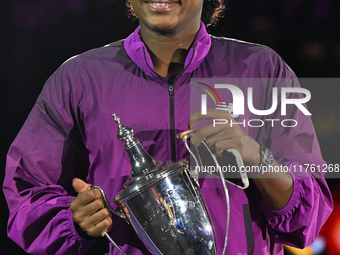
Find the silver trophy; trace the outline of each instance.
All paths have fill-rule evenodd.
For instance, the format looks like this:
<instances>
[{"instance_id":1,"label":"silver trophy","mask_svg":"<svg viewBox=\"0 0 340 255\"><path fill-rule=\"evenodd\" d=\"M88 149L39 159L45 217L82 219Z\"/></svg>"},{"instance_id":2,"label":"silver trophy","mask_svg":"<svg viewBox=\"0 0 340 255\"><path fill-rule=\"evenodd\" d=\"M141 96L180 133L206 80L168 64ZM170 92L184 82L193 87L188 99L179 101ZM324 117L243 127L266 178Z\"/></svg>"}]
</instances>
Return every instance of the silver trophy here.
<instances>
[{"instance_id":1,"label":"silver trophy","mask_svg":"<svg viewBox=\"0 0 340 255\"><path fill-rule=\"evenodd\" d=\"M206 207L199 190L198 177L197 172L190 169L188 160L183 160L176 162L162 162L154 159L146 153L139 141L133 137L133 132L132 128L121 124L119 118L113 113L114 120L118 125L118 131L117 135L118 139L124 141L126 150L130 158L132 170L129 181L125 184L123 189L114 197L114 202L118 205L117 210L115 210L109 205L104 192L99 186L93 185L92 188L96 188L100 190L103 196L104 201L111 212L127 220L133 227L138 235L151 252L156 255L177 255L181 254L190 255L196 254L213 255L217 254L213 226L209 217ZM106 232L105 235L108 239L122 254L127 254L119 248ZM224 181L222 181L225 189L228 206L227 216L229 220L229 201L227 189ZM183 140L189 152L193 155L187 145L187 140L193 133L188 133ZM227 230L223 255L226 247L229 226L227 226Z\"/></svg>"}]
</instances>

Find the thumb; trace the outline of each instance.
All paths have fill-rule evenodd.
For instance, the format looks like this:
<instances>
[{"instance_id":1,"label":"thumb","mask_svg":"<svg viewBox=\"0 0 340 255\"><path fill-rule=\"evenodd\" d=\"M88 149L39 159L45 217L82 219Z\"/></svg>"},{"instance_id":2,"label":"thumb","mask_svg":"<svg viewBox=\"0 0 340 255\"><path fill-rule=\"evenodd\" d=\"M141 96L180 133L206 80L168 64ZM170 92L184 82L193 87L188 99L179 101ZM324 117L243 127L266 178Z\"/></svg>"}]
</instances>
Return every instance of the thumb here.
<instances>
[{"instance_id":1,"label":"thumb","mask_svg":"<svg viewBox=\"0 0 340 255\"><path fill-rule=\"evenodd\" d=\"M89 189L90 189L91 184L89 184L78 178L74 178L72 184L74 188L77 193L81 193Z\"/></svg>"},{"instance_id":2,"label":"thumb","mask_svg":"<svg viewBox=\"0 0 340 255\"><path fill-rule=\"evenodd\" d=\"M176 137L182 140L183 140L185 135L190 132L194 132L198 129L194 129L190 130L184 131L180 133L178 133Z\"/></svg>"}]
</instances>

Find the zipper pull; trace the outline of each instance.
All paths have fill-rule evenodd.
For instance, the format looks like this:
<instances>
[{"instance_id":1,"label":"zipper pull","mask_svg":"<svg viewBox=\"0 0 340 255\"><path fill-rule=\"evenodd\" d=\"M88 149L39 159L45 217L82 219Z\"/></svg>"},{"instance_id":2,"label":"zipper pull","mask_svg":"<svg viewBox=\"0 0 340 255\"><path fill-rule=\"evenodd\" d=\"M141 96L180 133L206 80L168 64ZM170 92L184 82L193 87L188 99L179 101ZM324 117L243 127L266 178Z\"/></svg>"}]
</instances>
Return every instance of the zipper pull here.
<instances>
[{"instance_id":1,"label":"zipper pull","mask_svg":"<svg viewBox=\"0 0 340 255\"><path fill-rule=\"evenodd\" d=\"M170 97L171 96L175 95L174 94L174 89L173 85L169 85L168 88Z\"/></svg>"}]
</instances>

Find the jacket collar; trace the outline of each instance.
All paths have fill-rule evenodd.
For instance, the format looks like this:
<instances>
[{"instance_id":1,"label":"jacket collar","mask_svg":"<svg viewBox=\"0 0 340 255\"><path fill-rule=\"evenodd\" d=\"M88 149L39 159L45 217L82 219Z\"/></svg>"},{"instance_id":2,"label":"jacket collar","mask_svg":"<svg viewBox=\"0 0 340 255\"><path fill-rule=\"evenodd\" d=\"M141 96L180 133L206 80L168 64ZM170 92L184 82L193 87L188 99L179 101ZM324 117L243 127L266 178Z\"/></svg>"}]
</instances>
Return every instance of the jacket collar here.
<instances>
[{"instance_id":1,"label":"jacket collar","mask_svg":"<svg viewBox=\"0 0 340 255\"><path fill-rule=\"evenodd\" d=\"M129 36L125 39L124 44L125 49L130 58L148 75L152 77L156 77L158 76L153 70L153 64L150 56L142 39L140 35L140 27L136 27L138 28ZM202 62L208 53L211 45L211 39L205 28L203 23L201 20L201 25L199 30L191 47L185 61L185 66L183 74L189 73L196 69Z\"/></svg>"}]
</instances>

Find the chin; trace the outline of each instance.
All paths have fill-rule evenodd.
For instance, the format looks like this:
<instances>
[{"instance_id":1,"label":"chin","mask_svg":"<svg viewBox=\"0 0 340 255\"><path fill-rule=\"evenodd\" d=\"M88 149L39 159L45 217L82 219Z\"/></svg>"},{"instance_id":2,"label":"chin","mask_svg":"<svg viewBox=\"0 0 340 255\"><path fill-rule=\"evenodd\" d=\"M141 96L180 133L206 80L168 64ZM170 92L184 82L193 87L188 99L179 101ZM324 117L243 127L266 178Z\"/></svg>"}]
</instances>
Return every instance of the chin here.
<instances>
[{"instance_id":1,"label":"chin","mask_svg":"<svg viewBox=\"0 0 340 255\"><path fill-rule=\"evenodd\" d=\"M173 33L177 30L179 26L174 22L166 22L163 20L160 22L154 22L151 24L150 25L151 30L155 31L162 34L169 34Z\"/></svg>"},{"instance_id":2,"label":"chin","mask_svg":"<svg viewBox=\"0 0 340 255\"><path fill-rule=\"evenodd\" d=\"M170 34L171 34L175 33L175 29L165 28L157 28L153 30L158 33L163 35Z\"/></svg>"}]
</instances>

